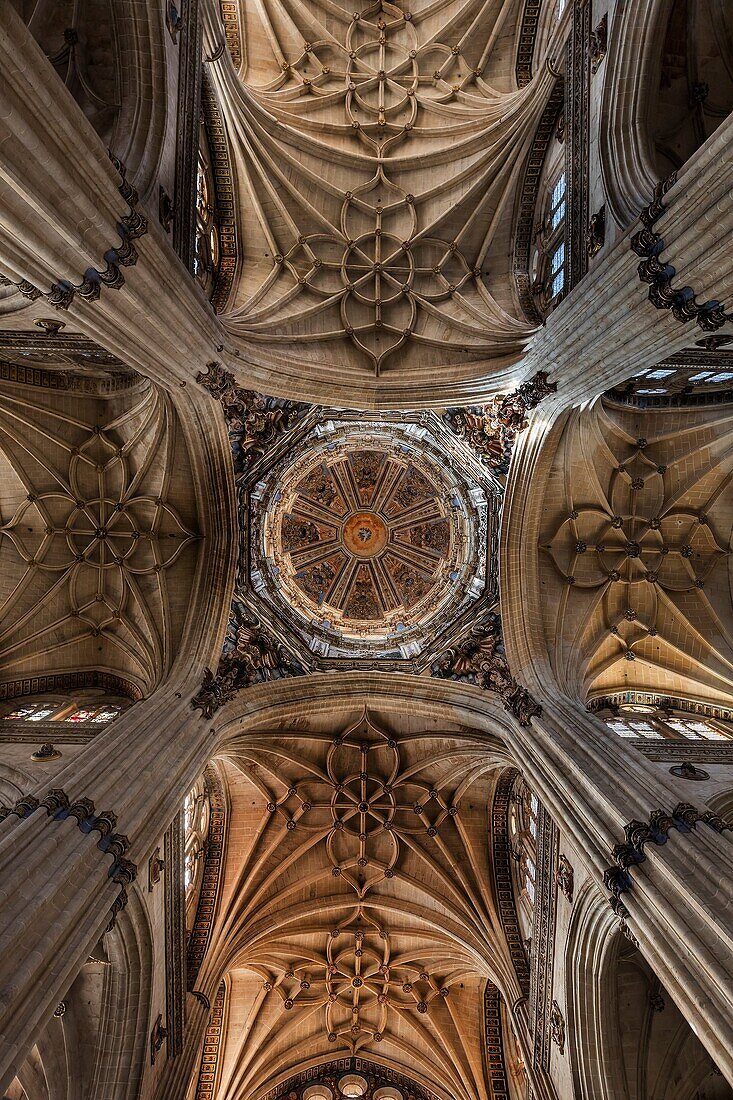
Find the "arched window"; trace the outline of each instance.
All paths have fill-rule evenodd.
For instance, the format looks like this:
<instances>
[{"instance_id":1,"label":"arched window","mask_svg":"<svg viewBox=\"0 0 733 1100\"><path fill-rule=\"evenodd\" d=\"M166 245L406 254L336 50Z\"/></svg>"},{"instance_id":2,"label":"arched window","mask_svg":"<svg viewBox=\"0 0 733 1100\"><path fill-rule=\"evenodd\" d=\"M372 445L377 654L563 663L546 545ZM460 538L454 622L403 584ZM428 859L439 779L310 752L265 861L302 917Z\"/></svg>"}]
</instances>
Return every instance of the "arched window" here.
<instances>
[{"instance_id":1,"label":"arched window","mask_svg":"<svg viewBox=\"0 0 733 1100\"><path fill-rule=\"evenodd\" d=\"M190 790L184 802L184 881L187 909L193 905L198 894L203 872L203 859L209 821L209 809L205 786L202 777Z\"/></svg>"},{"instance_id":2,"label":"arched window","mask_svg":"<svg viewBox=\"0 0 733 1100\"><path fill-rule=\"evenodd\" d=\"M731 736L724 723L711 720L704 720L686 716L669 716L667 712L654 711L642 717L627 715L605 719L609 727L620 737L631 739L650 739L729 740Z\"/></svg>"},{"instance_id":3,"label":"arched window","mask_svg":"<svg viewBox=\"0 0 733 1100\"><path fill-rule=\"evenodd\" d=\"M564 146L557 134L550 145L546 158L538 191L538 203L535 211L534 248L531 265L532 291L538 311L544 315L562 300L566 293L566 248L567 180L564 164Z\"/></svg>"},{"instance_id":4,"label":"arched window","mask_svg":"<svg viewBox=\"0 0 733 1100\"><path fill-rule=\"evenodd\" d=\"M539 803L537 797L523 782L515 788L515 794L510 804L509 817L510 839L515 870L515 884L518 901L517 908L520 921L526 938L531 936L533 910L535 901L537 868L537 846Z\"/></svg>"},{"instance_id":5,"label":"arched window","mask_svg":"<svg viewBox=\"0 0 733 1100\"><path fill-rule=\"evenodd\" d=\"M197 178L196 219L196 232L194 256L194 274L210 297L212 293L220 260L220 244L216 205L213 166L205 129L202 123L200 130L199 156Z\"/></svg>"},{"instance_id":6,"label":"arched window","mask_svg":"<svg viewBox=\"0 0 733 1100\"><path fill-rule=\"evenodd\" d=\"M640 371L637 375L623 383L612 391L612 397L628 398L632 396L658 398L731 390L733 382L733 354L729 351L722 351L717 344L713 351L701 351L695 348L675 354L668 360Z\"/></svg>"}]
</instances>

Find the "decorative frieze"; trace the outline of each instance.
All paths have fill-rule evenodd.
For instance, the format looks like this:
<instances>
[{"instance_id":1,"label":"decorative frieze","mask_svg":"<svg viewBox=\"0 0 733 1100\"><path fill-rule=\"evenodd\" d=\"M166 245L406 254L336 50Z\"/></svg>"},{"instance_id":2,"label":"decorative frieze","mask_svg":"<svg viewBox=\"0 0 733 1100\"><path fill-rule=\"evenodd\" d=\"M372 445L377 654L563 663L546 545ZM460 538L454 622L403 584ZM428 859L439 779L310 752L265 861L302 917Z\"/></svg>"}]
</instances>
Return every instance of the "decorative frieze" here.
<instances>
[{"instance_id":1,"label":"decorative frieze","mask_svg":"<svg viewBox=\"0 0 733 1100\"><path fill-rule=\"evenodd\" d=\"M494 691L501 697L505 709L512 712L522 726L528 726L532 718L542 713L542 707L535 701L527 690L519 685L511 674L505 655L501 631L501 620L495 612L488 612L472 627L467 638L445 651L431 666L431 676L470 684L483 690Z\"/></svg>"},{"instance_id":2,"label":"decorative frieze","mask_svg":"<svg viewBox=\"0 0 733 1100\"><path fill-rule=\"evenodd\" d=\"M587 709L595 713L607 708L615 710L624 705L652 707L662 710L673 710L725 721L733 722L733 710L723 705L708 703L679 696L674 696L649 691L625 690L594 698L588 702ZM656 750L667 746L649 746ZM675 748L675 742L668 747ZM710 746L716 749L724 746ZM687 745L691 750L693 745Z\"/></svg>"},{"instance_id":3,"label":"decorative frieze","mask_svg":"<svg viewBox=\"0 0 733 1100\"><path fill-rule=\"evenodd\" d=\"M565 95L566 140L565 147L565 166L568 200L566 220L566 289L569 293L586 272L588 259L586 244L586 234L589 221L589 153L590 147L589 126L590 54L589 50L591 7L591 0L573 0L572 32L567 44Z\"/></svg>"},{"instance_id":4,"label":"decorative frieze","mask_svg":"<svg viewBox=\"0 0 733 1100\"><path fill-rule=\"evenodd\" d=\"M232 58L235 69L240 67L242 59L241 36L239 18L239 0L220 0L220 8L227 46Z\"/></svg>"},{"instance_id":5,"label":"decorative frieze","mask_svg":"<svg viewBox=\"0 0 733 1100\"><path fill-rule=\"evenodd\" d=\"M484 996L484 1013L485 1045L490 1095L490 1100L510 1100L504 1049L501 1013L501 995L498 989L491 981L487 981Z\"/></svg>"},{"instance_id":6,"label":"decorative frieze","mask_svg":"<svg viewBox=\"0 0 733 1100\"><path fill-rule=\"evenodd\" d=\"M551 1013L553 986L556 916L556 898L555 873L558 855L559 832L551 816L540 803L538 818L535 898L532 937L530 992L530 1017L532 1021L534 1037L533 1062L536 1069L548 1069L550 1060L551 1026Z\"/></svg>"},{"instance_id":7,"label":"decorative frieze","mask_svg":"<svg viewBox=\"0 0 733 1100\"><path fill-rule=\"evenodd\" d=\"M503 932L508 946L519 985L524 995L529 996L530 978L529 966L517 913L514 887L511 869L511 849L509 831L509 811L512 789L519 772L515 768L503 770L496 788L492 806L492 828L491 832L494 880L498 910ZM487 999L489 994L489 986L487 985Z\"/></svg>"},{"instance_id":8,"label":"decorative frieze","mask_svg":"<svg viewBox=\"0 0 733 1100\"><path fill-rule=\"evenodd\" d=\"M176 815L164 836L165 898L166 1013L168 1058L176 1057L183 1048L185 1027L186 959L186 901L184 879L184 813L181 809Z\"/></svg>"},{"instance_id":9,"label":"decorative frieze","mask_svg":"<svg viewBox=\"0 0 733 1100\"><path fill-rule=\"evenodd\" d=\"M564 116L563 109L565 94L563 77L558 77L542 115L535 136L524 166L522 187L520 192L514 248L513 271L520 303L527 319L536 324L542 324L542 316L538 309L532 292L530 275L532 242L534 238L535 215L543 167L549 146L554 134L560 141L564 140Z\"/></svg>"},{"instance_id":10,"label":"decorative frieze","mask_svg":"<svg viewBox=\"0 0 733 1100\"><path fill-rule=\"evenodd\" d=\"M211 300L212 307L219 314L225 307L232 289L237 263L237 241L234 184L226 129L223 122L213 83L205 69L202 79L202 104L205 127L211 156L215 187L216 221L219 239L220 253Z\"/></svg>"},{"instance_id":11,"label":"decorative frieze","mask_svg":"<svg viewBox=\"0 0 733 1100\"><path fill-rule=\"evenodd\" d=\"M199 6L199 0L186 0L180 34L178 73L178 95L176 129L176 141L175 188L173 200L173 244L182 261L191 273L194 269L196 229L196 206L201 100L201 79L202 31Z\"/></svg>"},{"instance_id":12,"label":"decorative frieze","mask_svg":"<svg viewBox=\"0 0 733 1100\"><path fill-rule=\"evenodd\" d=\"M195 1100L213 1100L218 1073L220 1055L224 1029L224 1019L226 992L226 984L222 981L219 986L211 1010L205 1033L195 1096Z\"/></svg>"},{"instance_id":13,"label":"decorative frieze","mask_svg":"<svg viewBox=\"0 0 733 1100\"><path fill-rule=\"evenodd\" d=\"M199 996L193 988L210 941L216 913L223 868L226 837L226 802L223 784L218 772L211 764L204 770L204 782L209 801L209 826L206 841L202 879L193 927L187 944L186 965L186 981L188 990Z\"/></svg>"},{"instance_id":14,"label":"decorative frieze","mask_svg":"<svg viewBox=\"0 0 733 1100\"><path fill-rule=\"evenodd\" d=\"M532 64L542 4L542 0L525 0L518 37L517 53L515 69L517 84L519 88L526 87L532 80Z\"/></svg>"}]
</instances>

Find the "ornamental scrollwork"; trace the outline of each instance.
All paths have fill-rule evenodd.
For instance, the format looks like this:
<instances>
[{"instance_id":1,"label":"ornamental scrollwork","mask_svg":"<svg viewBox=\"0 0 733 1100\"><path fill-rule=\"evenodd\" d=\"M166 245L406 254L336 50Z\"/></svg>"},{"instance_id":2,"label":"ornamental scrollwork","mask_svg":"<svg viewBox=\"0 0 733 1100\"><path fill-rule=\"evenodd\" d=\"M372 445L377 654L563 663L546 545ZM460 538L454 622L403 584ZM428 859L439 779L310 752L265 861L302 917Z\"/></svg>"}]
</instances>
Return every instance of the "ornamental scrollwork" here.
<instances>
[{"instance_id":1,"label":"ornamental scrollwork","mask_svg":"<svg viewBox=\"0 0 733 1100\"><path fill-rule=\"evenodd\" d=\"M282 435L294 427L308 409L308 405L270 397L237 386L233 374L215 360L207 364L206 372L199 372L196 379L212 396L221 403L228 426L236 474L248 471Z\"/></svg>"},{"instance_id":2,"label":"ornamental scrollwork","mask_svg":"<svg viewBox=\"0 0 733 1100\"><path fill-rule=\"evenodd\" d=\"M215 674L210 668L206 668L200 691L191 700L192 707L201 711L204 718L210 718L226 703L236 696L240 690L274 679L303 675L305 671L302 665L286 651L284 646L270 636L256 619L251 618L243 606L235 602L233 608L223 652Z\"/></svg>"},{"instance_id":3,"label":"ornamental scrollwork","mask_svg":"<svg viewBox=\"0 0 733 1100\"><path fill-rule=\"evenodd\" d=\"M528 726L532 718L542 714L542 707L537 703L526 689L520 686L511 674L505 655L501 630L501 620L495 612L488 612L472 627L469 636L444 652L431 666L431 676L470 684L483 690L494 691L501 697L505 709L512 712L522 726Z\"/></svg>"},{"instance_id":4,"label":"ornamental scrollwork","mask_svg":"<svg viewBox=\"0 0 733 1100\"><path fill-rule=\"evenodd\" d=\"M557 383L548 381L547 372L539 371L512 393L498 398L484 406L447 409L443 415L444 421L453 432L468 443L494 473L507 474L513 446L518 433L524 431L528 425L527 414L537 406L543 398L557 390Z\"/></svg>"}]
</instances>

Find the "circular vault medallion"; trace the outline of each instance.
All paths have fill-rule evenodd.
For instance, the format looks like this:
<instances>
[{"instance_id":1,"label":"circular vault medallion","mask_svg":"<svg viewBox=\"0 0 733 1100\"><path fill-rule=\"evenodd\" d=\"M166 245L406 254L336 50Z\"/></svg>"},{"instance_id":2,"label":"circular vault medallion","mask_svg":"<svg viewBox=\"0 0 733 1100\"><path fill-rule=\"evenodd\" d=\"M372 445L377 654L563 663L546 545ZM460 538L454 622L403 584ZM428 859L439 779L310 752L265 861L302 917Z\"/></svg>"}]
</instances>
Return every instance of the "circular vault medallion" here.
<instances>
[{"instance_id":1,"label":"circular vault medallion","mask_svg":"<svg viewBox=\"0 0 733 1100\"><path fill-rule=\"evenodd\" d=\"M424 426L413 423L392 424L379 421L327 422L319 425L271 471L257 487L259 530L255 529L253 584L258 594L267 596L300 632L311 651L322 657L414 657L421 653L445 624L481 595L486 585L487 498Z\"/></svg>"}]
</instances>

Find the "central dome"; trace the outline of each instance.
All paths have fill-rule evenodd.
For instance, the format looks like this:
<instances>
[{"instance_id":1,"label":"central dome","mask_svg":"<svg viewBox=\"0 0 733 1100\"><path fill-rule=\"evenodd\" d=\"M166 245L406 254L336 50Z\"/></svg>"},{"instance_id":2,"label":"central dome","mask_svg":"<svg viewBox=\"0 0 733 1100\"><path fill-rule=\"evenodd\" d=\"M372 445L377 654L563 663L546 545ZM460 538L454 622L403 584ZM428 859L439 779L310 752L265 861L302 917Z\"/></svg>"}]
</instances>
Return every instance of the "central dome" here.
<instances>
[{"instance_id":1,"label":"central dome","mask_svg":"<svg viewBox=\"0 0 733 1100\"><path fill-rule=\"evenodd\" d=\"M422 424L329 420L318 425L257 488L260 520L256 586L261 593L263 585L289 619L308 631L308 647L320 656L387 656L402 658L419 655L446 619L483 594L486 582L486 495L467 479L459 463L452 460Z\"/></svg>"}]
</instances>

